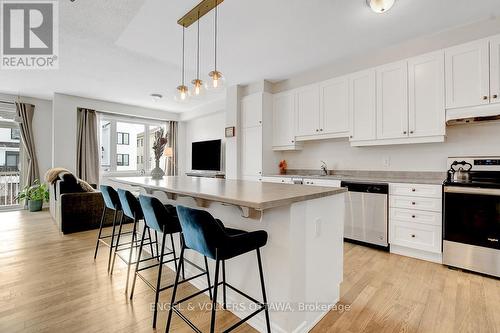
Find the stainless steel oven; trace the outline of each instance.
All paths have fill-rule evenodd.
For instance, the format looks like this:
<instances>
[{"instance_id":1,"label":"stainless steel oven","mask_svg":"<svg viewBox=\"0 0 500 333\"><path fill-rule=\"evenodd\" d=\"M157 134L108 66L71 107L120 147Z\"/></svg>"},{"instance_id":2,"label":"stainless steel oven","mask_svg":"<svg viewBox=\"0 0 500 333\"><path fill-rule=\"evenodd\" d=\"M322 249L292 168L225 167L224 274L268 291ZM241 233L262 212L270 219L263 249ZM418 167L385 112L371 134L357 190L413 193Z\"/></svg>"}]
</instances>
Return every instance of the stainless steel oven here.
<instances>
[{"instance_id":1,"label":"stainless steel oven","mask_svg":"<svg viewBox=\"0 0 500 333\"><path fill-rule=\"evenodd\" d=\"M496 170L500 165L500 159L484 158L469 158L467 162L473 166L469 177L465 180L459 181L449 178L444 185L443 262L447 265L466 269L495 276L500 276L500 173Z\"/></svg>"}]
</instances>

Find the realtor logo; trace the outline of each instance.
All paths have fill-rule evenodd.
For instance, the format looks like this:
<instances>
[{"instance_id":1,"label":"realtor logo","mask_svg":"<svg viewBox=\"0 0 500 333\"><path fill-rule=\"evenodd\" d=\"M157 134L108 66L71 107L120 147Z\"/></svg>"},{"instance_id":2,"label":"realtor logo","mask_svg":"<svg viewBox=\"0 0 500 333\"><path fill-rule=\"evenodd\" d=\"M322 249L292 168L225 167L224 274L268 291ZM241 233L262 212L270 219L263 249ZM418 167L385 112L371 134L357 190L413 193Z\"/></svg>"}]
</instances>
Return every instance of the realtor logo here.
<instances>
[{"instance_id":1,"label":"realtor logo","mask_svg":"<svg viewBox=\"0 0 500 333\"><path fill-rule=\"evenodd\" d=\"M57 1L22 1L5 0L0 1L1 11L1 69L58 69L58 5Z\"/></svg>"}]
</instances>

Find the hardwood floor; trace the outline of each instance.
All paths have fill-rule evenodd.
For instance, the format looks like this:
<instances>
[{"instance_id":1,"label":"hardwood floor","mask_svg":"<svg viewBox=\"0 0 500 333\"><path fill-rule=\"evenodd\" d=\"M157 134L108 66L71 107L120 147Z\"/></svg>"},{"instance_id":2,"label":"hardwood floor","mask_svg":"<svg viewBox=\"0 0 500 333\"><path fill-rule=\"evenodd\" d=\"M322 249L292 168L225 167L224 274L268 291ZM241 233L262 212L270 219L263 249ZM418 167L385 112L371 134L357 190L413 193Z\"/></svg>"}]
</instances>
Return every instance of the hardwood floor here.
<instances>
[{"instance_id":1,"label":"hardwood floor","mask_svg":"<svg viewBox=\"0 0 500 333\"><path fill-rule=\"evenodd\" d=\"M130 301L124 292L126 274L125 265L118 259L113 277L108 276L106 269L107 254L103 246L95 263L93 259L96 231L61 236L47 211L31 214L23 211L0 213L0 332L155 332L151 327L153 292L138 279L134 300ZM332 311L314 328L314 332L500 332L500 280L449 269L440 265L390 254L356 245L345 244L345 265L340 304L350 307L348 311ZM191 311L189 315L204 332L208 329L209 311ZM224 310L218 316L219 321L218 330L227 327L239 319ZM189 327L174 316L173 332L192 332ZM166 311L161 311L158 320L158 332L163 332L166 318ZM256 332L251 327L244 325L235 332ZM179 291L186 294L196 289L186 284ZM169 302L170 291L164 291L160 302ZM173 278L173 273L166 268L165 282ZM208 297L201 296L193 301L208 301ZM152 278L157 272L151 272Z\"/></svg>"}]
</instances>

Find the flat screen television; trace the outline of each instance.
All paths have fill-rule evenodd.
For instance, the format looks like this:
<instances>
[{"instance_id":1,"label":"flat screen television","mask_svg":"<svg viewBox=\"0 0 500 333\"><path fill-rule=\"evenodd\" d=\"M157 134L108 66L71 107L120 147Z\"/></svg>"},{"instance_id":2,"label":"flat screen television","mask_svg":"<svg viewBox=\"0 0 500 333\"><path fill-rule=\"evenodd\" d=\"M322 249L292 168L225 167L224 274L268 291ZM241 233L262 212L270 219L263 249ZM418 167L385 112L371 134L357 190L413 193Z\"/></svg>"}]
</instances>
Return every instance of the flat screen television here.
<instances>
[{"instance_id":1,"label":"flat screen television","mask_svg":"<svg viewBox=\"0 0 500 333\"><path fill-rule=\"evenodd\" d=\"M221 171L222 163L221 164L222 159L221 152L222 154L221 144L221 140L215 140L196 142L192 142L192 170L199 171Z\"/></svg>"}]
</instances>

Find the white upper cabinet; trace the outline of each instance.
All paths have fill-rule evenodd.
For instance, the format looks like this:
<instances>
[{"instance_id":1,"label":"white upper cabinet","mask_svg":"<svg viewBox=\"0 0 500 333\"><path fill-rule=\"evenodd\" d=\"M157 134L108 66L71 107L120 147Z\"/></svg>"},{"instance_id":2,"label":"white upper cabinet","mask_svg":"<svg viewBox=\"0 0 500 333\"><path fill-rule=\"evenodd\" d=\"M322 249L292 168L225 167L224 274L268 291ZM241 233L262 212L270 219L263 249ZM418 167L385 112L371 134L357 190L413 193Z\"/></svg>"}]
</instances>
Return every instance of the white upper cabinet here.
<instances>
[{"instance_id":1,"label":"white upper cabinet","mask_svg":"<svg viewBox=\"0 0 500 333\"><path fill-rule=\"evenodd\" d=\"M320 134L337 134L340 136L348 136L349 130L349 81L348 77L342 77L323 82L320 85L320 113L321 119Z\"/></svg>"},{"instance_id":2,"label":"white upper cabinet","mask_svg":"<svg viewBox=\"0 0 500 333\"><path fill-rule=\"evenodd\" d=\"M295 141L295 95L289 91L284 93L276 94L273 98L273 150L291 150L299 148Z\"/></svg>"},{"instance_id":3,"label":"white upper cabinet","mask_svg":"<svg viewBox=\"0 0 500 333\"><path fill-rule=\"evenodd\" d=\"M488 40L481 40L450 48L445 50L446 95L446 108L461 108L489 104L490 95L489 82L489 44Z\"/></svg>"},{"instance_id":4,"label":"white upper cabinet","mask_svg":"<svg viewBox=\"0 0 500 333\"><path fill-rule=\"evenodd\" d=\"M350 99L349 107L350 111L350 124L351 132L350 141L372 140L376 139L376 81L375 70L371 69L366 71L360 72L353 74L349 77Z\"/></svg>"},{"instance_id":5,"label":"white upper cabinet","mask_svg":"<svg viewBox=\"0 0 500 333\"><path fill-rule=\"evenodd\" d=\"M407 62L403 61L379 67L376 69L377 83L377 139L391 139L404 137L408 137L408 79Z\"/></svg>"},{"instance_id":6,"label":"white upper cabinet","mask_svg":"<svg viewBox=\"0 0 500 333\"><path fill-rule=\"evenodd\" d=\"M409 114L409 137L440 136L445 135L445 100L444 69L444 52L440 51L408 59Z\"/></svg>"},{"instance_id":7,"label":"white upper cabinet","mask_svg":"<svg viewBox=\"0 0 500 333\"><path fill-rule=\"evenodd\" d=\"M500 36L496 36L490 40L490 103L500 103Z\"/></svg>"},{"instance_id":8,"label":"white upper cabinet","mask_svg":"<svg viewBox=\"0 0 500 333\"><path fill-rule=\"evenodd\" d=\"M241 101L241 127L246 128L260 126L262 123L262 97L258 94L254 94L247 96L243 97Z\"/></svg>"},{"instance_id":9,"label":"white upper cabinet","mask_svg":"<svg viewBox=\"0 0 500 333\"><path fill-rule=\"evenodd\" d=\"M303 136L320 134L320 123L319 100L319 92L318 85L311 85L296 90L296 136Z\"/></svg>"},{"instance_id":10,"label":"white upper cabinet","mask_svg":"<svg viewBox=\"0 0 500 333\"><path fill-rule=\"evenodd\" d=\"M262 148L262 126L243 128L241 136L242 140L242 162L241 160L242 169L241 167L243 177L258 177L262 175L262 155L263 157Z\"/></svg>"}]
</instances>

